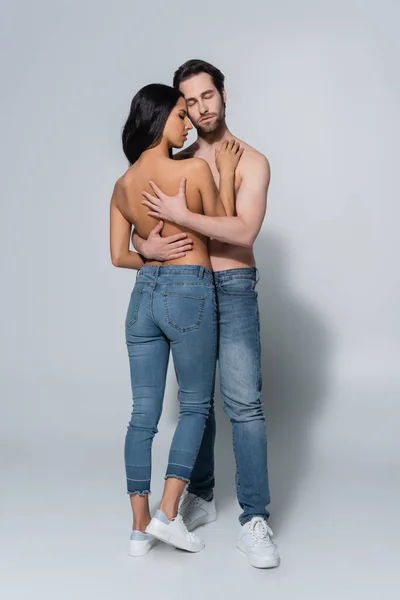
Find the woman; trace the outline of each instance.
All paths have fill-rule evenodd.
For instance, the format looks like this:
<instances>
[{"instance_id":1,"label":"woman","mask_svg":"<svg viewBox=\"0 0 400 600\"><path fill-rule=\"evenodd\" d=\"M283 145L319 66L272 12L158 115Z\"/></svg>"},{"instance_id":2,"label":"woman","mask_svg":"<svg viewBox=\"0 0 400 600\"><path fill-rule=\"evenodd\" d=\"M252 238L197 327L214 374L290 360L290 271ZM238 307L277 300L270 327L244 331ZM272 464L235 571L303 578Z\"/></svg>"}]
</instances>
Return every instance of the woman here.
<instances>
[{"instance_id":1,"label":"woman","mask_svg":"<svg viewBox=\"0 0 400 600\"><path fill-rule=\"evenodd\" d=\"M179 499L191 475L201 442L213 392L216 357L216 311L213 279L206 237L190 231L193 246L191 251L180 258L164 262L150 261L144 265L140 256L129 250L131 226L135 227L140 236L147 238L156 223L142 204L144 190L150 191L149 182L154 179L168 193L174 193L182 178L186 178L188 206L190 210L212 216L225 216L234 204L234 175L242 150L236 142L225 143L217 158L221 182L219 195L207 163L201 159L172 160L172 148L182 148L191 128L185 100L179 90L160 84L152 84L140 90L133 99L129 116L122 134L123 148L131 166L116 184L111 202L111 255L114 266L139 269L126 316L126 339L130 363L133 409L125 441L125 457L127 484L133 515L133 531L130 542L130 555L141 556L150 551L154 537L192 553L202 550L205 544L194 534L188 532L178 512ZM163 494L159 509L154 517L150 517L148 499L151 475L151 447L161 413L170 349L172 353L179 389L179 419L170 450ZM182 229L167 222L162 230L165 235L182 234Z\"/></svg>"}]
</instances>

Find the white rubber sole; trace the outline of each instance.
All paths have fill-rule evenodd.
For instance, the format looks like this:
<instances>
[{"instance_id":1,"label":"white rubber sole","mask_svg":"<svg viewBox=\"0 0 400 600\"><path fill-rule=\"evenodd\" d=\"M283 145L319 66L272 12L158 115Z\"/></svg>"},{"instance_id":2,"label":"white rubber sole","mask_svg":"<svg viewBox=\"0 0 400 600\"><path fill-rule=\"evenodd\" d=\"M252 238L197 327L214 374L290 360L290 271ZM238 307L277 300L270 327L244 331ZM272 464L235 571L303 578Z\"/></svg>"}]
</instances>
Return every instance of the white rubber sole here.
<instances>
[{"instance_id":1,"label":"white rubber sole","mask_svg":"<svg viewBox=\"0 0 400 600\"><path fill-rule=\"evenodd\" d=\"M131 557L140 557L144 556L148 554L152 548L154 541L152 542L144 542L146 543L134 541L133 540L129 542L128 553Z\"/></svg>"},{"instance_id":2,"label":"white rubber sole","mask_svg":"<svg viewBox=\"0 0 400 600\"><path fill-rule=\"evenodd\" d=\"M239 551L247 556L248 561L250 565L256 568L262 569L275 568L280 565L280 558L272 557L267 558L265 557L261 557L252 553L247 551L245 547L241 547L240 542L238 542L236 547Z\"/></svg>"},{"instance_id":3,"label":"white rubber sole","mask_svg":"<svg viewBox=\"0 0 400 600\"><path fill-rule=\"evenodd\" d=\"M163 523L156 519L152 519L146 529L146 533L150 534L155 538L167 544L186 551L196 553L204 549L205 545L202 541L200 543L196 544L186 539L180 537L172 533L169 525Z\"/></svg>"},{"instance_id":4,"label":"white rubber sole","mask_svg":"<svg viewBox=\"0 0 400 600\"><path fill-rule=\"evenodd\" d=\"M217 512L209 514L206 514L201 516L194 520L193 522L189 523L185 523L187 527L187 528L190 532L201 526L208 524L217 520Z\"/></svg>"}]
</instances>

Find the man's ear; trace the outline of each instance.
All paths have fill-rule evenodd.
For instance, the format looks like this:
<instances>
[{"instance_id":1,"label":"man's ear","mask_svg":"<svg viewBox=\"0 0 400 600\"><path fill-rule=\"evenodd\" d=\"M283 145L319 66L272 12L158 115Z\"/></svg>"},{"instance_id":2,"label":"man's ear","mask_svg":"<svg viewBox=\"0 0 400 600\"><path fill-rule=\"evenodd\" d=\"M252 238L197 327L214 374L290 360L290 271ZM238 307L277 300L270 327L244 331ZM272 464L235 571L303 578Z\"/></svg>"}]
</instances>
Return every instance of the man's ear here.
<instances>
[{"instance_id":1,"label":"man's ear","mask_svg":"<svg viewBox=\"0 0 400 600\"><path fill-rule=\"evenodd\" d=\"M225 89L223 89L222 92L222 96L224 105L226 105L227 97L227 95Z\"/></svg>"}]
</instances>

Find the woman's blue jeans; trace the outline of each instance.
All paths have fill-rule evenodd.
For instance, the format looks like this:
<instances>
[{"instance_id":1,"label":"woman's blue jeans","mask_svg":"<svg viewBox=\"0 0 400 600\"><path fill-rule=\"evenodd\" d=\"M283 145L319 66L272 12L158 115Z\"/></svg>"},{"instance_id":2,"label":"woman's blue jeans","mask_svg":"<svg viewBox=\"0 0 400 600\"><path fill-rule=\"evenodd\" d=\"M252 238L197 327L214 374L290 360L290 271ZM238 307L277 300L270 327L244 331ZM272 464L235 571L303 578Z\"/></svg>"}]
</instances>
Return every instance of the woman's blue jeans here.
<instances>
[{"instance_id":1,"label":"woman's blue jeans","mask_svg":"<svg viewBox=\"0 0 400 600\"><path fill-rule=\"evenodd\" d=\"M145 266L139 271L131 297L126 319L126 340L129 358L133 401L133 409L125 440L125 459L128 494L142 494L150 493L152 443L161 416L169 356L171 349L179 390L179 419L170 449L166 476L189 481L202 440L214 387L217 346L217 315L213 275L211 271L201 266L183 265L179 266Z\"/></svg>"}]
</instances>

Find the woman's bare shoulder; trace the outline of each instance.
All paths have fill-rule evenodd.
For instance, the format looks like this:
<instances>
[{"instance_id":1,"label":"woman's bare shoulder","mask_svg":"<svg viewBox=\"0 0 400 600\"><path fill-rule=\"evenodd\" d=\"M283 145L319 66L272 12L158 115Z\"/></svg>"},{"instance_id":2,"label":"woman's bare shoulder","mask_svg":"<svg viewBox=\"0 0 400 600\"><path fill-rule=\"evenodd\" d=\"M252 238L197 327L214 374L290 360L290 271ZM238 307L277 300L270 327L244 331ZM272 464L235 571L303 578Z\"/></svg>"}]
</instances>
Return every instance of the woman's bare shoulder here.
<instances>
[{"instance_id":1,"label":"woman's bare shoulder","mask_svg":"<svg viewBox=\"0 0 400 600\"><path fill-rule=\"evenodd\" d=\"M180 169L180 170L186 174L193 174L191 175L200 174L204 174L205 170L209 171L209 166L206 160L202 158L196 157L192 157L194 158L181 159L175 162Z\"/></svg>"}]
</instances>

